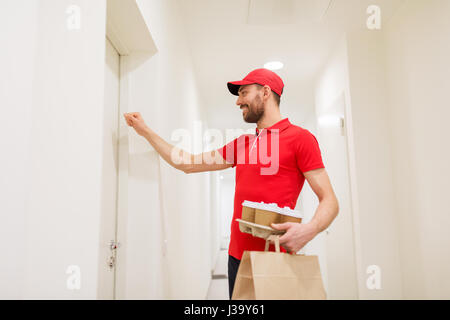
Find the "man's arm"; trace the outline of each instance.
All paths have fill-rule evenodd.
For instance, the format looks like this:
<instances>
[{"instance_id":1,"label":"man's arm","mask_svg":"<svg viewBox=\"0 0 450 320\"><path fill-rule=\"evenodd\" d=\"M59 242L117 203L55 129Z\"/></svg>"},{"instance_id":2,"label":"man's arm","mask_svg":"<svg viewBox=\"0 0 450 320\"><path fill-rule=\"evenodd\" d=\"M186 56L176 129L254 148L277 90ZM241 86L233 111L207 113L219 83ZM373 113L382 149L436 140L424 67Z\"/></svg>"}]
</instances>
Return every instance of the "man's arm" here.
<instances>
[{"instance_id":1,"label":"man's arm","mask_svg":"<svg viewBox=\"0 0 450 320\"><path fill-rule=\"evenodd\" d=\"M334 192L328 175L325 169L323 168L303 173L306 179L319 200L319 205L312 220L309 222L315 225L317 229L317 234L328 228L339 212L339 206L338 201Z\"/></svg>"},{"instance_id":2,"label":"man's arm","mask_svg":"<svg viewBox=\"0 0 450 320\"><path fill-rule=\"evenodd\" d=\"M280 244L291 252L297 252L302 248L318 234L326 229L330 225L337 215L339 211L338 201L332 187L326 170L324 168L310 171L303 173L306 179L319 200L319 205L312 220L305 224L292 223L272 224L272 227L277 230L286 230L286 233L280 237Z\"/></svg>"},{"instance_id":3,"label":"man's arm","mask_svg":"<svg viewBox=\"0 0 450 320\"><path fill-rule=\"evenodd\" d=\"M226 162L218 152L214 151L202 153L203 154L193 155L168 143L146 125L139 112L123 114L128 125L134 128L137 133L145 138L153 147L165 161L175 168L186 173L191 173L221 170L231 167L233 165Z\"/></svg>"}]
</instances>

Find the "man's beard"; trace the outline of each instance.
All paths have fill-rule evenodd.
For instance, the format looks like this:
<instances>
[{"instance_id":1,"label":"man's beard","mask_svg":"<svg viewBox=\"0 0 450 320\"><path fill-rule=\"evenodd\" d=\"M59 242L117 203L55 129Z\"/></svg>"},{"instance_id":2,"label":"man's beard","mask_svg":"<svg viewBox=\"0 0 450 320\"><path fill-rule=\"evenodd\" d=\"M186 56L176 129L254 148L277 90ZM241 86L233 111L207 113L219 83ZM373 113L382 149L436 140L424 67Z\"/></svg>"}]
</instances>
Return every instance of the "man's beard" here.
<instances>
[{"instance_id":1,"label":"man's beard","mask_svg":"<svg viewBox=\"0 0 450 320\"><path fill-rule=\"evenodd\" d=\"M264 106L259 96L258 95L250 105L246 105L248 111L247 112L244 117L244 121L248 123L256 123L263 117L264 113Z\"/></svg>"}]
</instances>

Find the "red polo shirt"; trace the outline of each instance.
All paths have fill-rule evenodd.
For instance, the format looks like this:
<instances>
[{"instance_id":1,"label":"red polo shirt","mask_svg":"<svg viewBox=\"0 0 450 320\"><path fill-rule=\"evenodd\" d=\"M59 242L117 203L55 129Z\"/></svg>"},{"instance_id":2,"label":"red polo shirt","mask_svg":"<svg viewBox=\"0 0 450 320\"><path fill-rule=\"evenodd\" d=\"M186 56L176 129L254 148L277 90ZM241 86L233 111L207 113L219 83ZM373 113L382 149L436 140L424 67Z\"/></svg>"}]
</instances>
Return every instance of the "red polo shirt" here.
<instances>
[{"instance_id":1,"label":"red polo shirt","mask_svg":"<svg viewBox=\"0 0 450 320\"><path fill-rule=\"evenodd\" d=\"M287 206L294 210L305 180L303 173L315 169L324 168L320 149L316 138L307 130L291 124L287 118L272 126L261 130L256 129L256 134L248 134L242 135L218 150L222 157L236 168L236 182L234 202L234 212L231 227L231 233L229 251L230 255L240 260L244 251L264 251L265 240L239 231L239 223L235 220L241 218L242 212L242 203L246 200L254 202L276 203L280 207Z\"/></svg>"}]
</instances>

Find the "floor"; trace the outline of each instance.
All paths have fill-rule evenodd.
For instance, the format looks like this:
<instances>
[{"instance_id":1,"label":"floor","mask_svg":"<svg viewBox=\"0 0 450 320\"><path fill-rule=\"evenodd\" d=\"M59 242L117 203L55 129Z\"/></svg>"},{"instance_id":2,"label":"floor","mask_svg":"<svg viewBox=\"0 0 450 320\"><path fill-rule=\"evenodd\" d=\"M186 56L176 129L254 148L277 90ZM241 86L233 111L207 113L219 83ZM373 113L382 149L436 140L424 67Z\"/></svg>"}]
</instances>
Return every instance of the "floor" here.
<instances>
[{"instance_id":1,"label":"floor","mask_svg":"<svg viewBox=\"0 0 450 320\"><path fill-rule=\"evenodd\" d=\"M228 285L228 275L227 277L228 269L228 250L221 250L218 255L215 267L212 274L212 279L209 288L206 300L229 300Z\"/></svg>"}]
</instances>

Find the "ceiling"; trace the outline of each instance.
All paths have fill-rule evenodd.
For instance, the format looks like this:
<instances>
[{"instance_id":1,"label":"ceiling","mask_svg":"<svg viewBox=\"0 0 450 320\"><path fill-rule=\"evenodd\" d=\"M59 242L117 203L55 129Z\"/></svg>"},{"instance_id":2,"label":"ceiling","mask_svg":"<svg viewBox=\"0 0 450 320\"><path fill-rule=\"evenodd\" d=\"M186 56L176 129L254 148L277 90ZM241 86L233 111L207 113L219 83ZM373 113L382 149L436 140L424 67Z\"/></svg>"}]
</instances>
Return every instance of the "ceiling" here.
<instances>
[{"instance_id":1,"label":"ceiling","mask_svg":"<svg viewBox=\"0 0 450 320\"><path fill-rule=\"evenodd\" d=\"M209 126L220 129L231 128L251 128L255 126L243 123L240 110L235 105L236 98L229 93L226 86L226 81L239 80L252 70L261 67L268 61L277 60L284 62L284 68L276 71L282 78L285 84L285 90L282 99L282 107L289 105L294 108L298 105L305 118L314 110L313 101L314 79L333 47L346 31L366 28L366 21L370 15L366 12L369 5L378 5L381 9L382 24L387 21L404 0L182 0L178 0L186 27L201 96L205 107Z\"/></svg>"}]
</instances>

